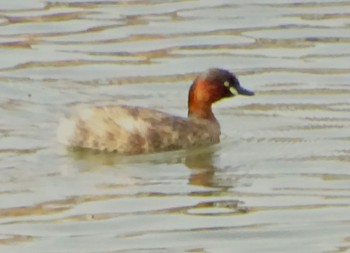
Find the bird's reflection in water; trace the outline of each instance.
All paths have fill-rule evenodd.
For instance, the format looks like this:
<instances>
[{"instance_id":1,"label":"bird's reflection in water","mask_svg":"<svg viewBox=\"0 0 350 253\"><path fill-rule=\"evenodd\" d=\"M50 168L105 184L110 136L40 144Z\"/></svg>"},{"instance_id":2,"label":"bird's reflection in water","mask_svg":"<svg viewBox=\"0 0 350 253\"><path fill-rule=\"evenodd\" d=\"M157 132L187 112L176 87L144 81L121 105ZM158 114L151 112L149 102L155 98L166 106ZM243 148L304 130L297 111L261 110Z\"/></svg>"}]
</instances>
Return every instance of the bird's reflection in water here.
<instances>
[{"instance_id":1,"label":"bird's reflection in water","mask_svg":"<svg viewBox=\"0 0 350 253\"><path fill-rule=\"evenodd\" d=\"M185 160L185 165L192 170L191 176L189 178L189 183L193 185L205 186L210 187L214 186L214 176L216 168L214 167L215 161L215 148L209 148L211 149L201 150L201 152L190 152L192 151L187 152Z\"/></svg>"},{"instance_id":2,"label":"bird's reflection in water","mask_svg":"<svg viewBox=\"0 0 350 253\"><path fill-rule=\"evenodd\" d=\"M81 171L90 171L90 172L119 167L120 166L133 165L138 164L146 166L153 165L168 164L166 165L175 164L183 164L192 171L189 177L189 184L193 185L211 187L216 187L214 180L214 175L217 168L214 166L218 147L214 145L214 146L189 150L172 151L168 152L151 154L126 156L113 153L100 152L86 149L68 149L66 153L73 159L75 168L77 168Z\"/></svg>"}]
</instances>

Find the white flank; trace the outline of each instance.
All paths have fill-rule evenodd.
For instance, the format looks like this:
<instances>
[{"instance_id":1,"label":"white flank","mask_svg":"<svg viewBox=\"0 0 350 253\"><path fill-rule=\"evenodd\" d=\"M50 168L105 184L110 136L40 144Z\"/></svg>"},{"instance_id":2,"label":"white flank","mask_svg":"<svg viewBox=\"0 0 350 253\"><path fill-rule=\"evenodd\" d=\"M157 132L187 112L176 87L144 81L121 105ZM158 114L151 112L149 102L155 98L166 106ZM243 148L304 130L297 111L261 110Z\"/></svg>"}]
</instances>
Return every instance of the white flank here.
<instances>
[{"instance_id":1,"label":"white flank","mask_svg":"<svg viewBox=\"0 0 350 253\"><path fill-rule=\"evenodd\" d=\"M149 126L149 124L145 122L145 121L141 119L137 119L129 115L125 114L117 120L115 120L115 123L130 133L139 133L145 135L148 130Z\"/></svg>"}]
</instances>

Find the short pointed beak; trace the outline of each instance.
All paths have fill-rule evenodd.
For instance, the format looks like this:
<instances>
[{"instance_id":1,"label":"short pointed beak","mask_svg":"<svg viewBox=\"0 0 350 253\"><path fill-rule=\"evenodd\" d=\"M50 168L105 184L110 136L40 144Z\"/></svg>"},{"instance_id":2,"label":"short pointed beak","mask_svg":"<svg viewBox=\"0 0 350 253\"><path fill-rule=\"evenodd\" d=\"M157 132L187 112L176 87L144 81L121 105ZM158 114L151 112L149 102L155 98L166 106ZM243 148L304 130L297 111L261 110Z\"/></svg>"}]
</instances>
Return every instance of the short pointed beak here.
<instances>
[{"instance_id":1,"label":"short pointed beak","mask_svg":"<svg viewBox=\"0 0 350 253\"><path fill-rule=\"evenodd\" d=\"M253 96L255 93L252 91L246 89L240 86L239 85L236 89L238 94L248 96Z\"/></svg>"}]
</instances>

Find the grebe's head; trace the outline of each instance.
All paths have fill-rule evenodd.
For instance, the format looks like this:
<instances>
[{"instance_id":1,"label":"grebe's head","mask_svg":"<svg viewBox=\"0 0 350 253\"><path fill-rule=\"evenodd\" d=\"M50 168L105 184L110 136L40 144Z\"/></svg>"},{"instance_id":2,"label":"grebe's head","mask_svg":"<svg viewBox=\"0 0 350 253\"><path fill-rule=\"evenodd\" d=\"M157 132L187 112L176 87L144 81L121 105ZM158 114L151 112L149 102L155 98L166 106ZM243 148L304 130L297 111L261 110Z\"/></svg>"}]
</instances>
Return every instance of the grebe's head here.
<instances>
[{"instance_id":1,"label":"grebe's head","mask_svg":"<svg viewBox=\"0 0 350 253\"><path fill-rule=\"evenodd\" d=\"M188 116L198 118L211 120L217 122L212 112L211 107L212 104L224 98L231 97L238 95L243 95L250 96L254 95L254 92L244 89L240 84L236 76L232 73L226 70L221 69L217 68L212 68L198 75L194 81L191 87L189 92L188 103Z\"/></svg>"},{"instance_id":2,"label":"grebe's head","mask_svg":"<svg viewBox=\"0 0 350 253\"><path fill-rule=\"evenodd\" d=\"M194 81L190 89L189 96L189 106L193 103L198 103L209 106L213 103L223 98L239 95L253 96L254 92L245 89L240 85L239 81L236 76L232 73L226 70L217 68L212 68L198 75Z\"/></svg>"}]
</instances>

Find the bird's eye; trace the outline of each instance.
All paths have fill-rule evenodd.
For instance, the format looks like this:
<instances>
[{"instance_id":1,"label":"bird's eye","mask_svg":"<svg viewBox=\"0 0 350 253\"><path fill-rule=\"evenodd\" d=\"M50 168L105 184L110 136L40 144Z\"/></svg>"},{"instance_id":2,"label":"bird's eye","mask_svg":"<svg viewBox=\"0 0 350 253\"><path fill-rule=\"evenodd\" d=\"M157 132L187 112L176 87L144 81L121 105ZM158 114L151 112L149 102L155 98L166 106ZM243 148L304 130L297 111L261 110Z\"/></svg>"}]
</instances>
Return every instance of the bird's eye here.
<instances>
[{"instance_id":1,"label":"bird's eye","mask_svg":"<svg viewBox=\"0 0 350 253\"><path fill-rule=\"evenodd\" d=\"M228 88L230 85L229 81L225 81L224 84L224 86Z\"/></svg>"}]
</instances>

